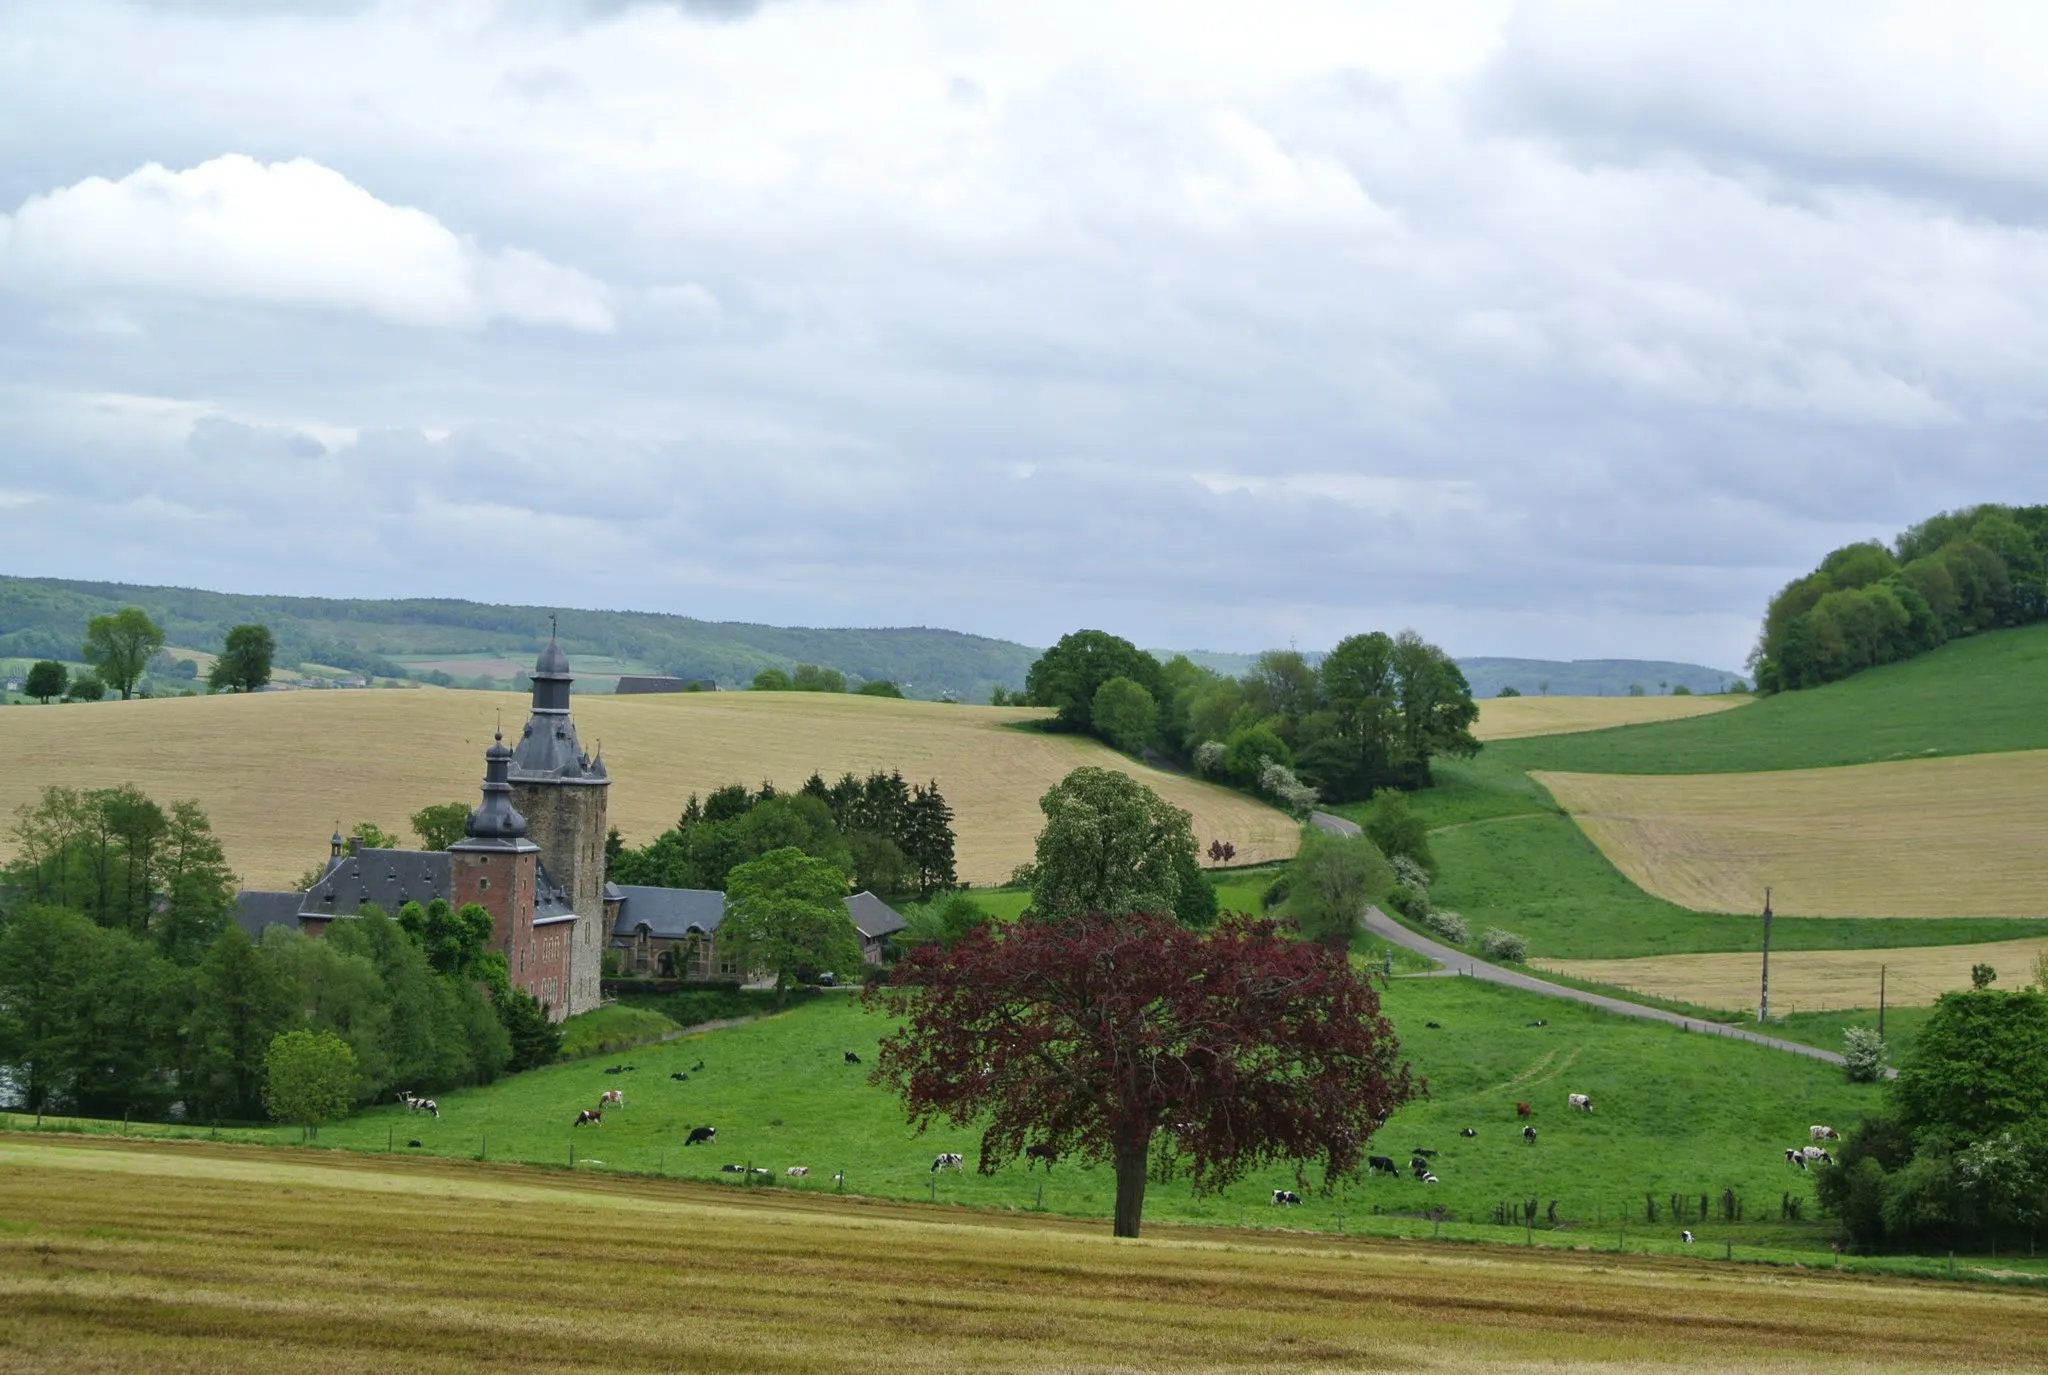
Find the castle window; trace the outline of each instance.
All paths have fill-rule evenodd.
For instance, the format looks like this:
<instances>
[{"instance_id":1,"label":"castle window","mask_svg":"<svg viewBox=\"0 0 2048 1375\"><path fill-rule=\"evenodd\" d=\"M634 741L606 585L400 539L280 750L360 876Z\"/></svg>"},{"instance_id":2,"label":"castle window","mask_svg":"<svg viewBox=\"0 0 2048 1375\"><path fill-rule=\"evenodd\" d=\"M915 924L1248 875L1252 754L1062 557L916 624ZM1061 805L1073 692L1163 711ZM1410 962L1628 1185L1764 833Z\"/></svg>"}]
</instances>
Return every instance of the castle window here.
<instances>
[{"instance_id":1,"label":"castle window","mask_svg":"<svg viewBox=\"0 0 2048 1375\"><path fill-rule=\"evenodd\" d=\"M489 890L490 886L490 881L488 877L480 877L477 881L477 885L480 892Z\"/></svg>"}]
</instances>

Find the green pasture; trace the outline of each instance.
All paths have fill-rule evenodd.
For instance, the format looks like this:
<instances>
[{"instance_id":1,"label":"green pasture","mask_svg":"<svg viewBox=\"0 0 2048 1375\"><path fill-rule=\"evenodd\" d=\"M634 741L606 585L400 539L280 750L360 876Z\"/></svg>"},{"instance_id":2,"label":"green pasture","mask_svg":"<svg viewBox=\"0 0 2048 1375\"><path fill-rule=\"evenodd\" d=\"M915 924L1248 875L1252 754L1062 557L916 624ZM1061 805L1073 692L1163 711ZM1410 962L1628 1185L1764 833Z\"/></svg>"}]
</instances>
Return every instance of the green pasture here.
<instances>
[{"instance_id":1,"label":"green pasture","mask_svg":"<svg viewBox=\"0 0 2048 1375\"><path fill-rule=\"evenodd\" d=\"M1624 1019L1574 1005L1459 978L1395 978L1385 1000L1417 1074L1429 1076L1429 1095L1397 1113L1374 1146L1404 1165L1401 1179L1372 1178L1275 1214L1269 1191L1298 1187L1290 1168L1267 1168L1219 1196L1195 1197L1184 1180L1154 1185L1146 1206L1151 1220L1328 1228L1413 1230L1423 1210L1442 1205L1452 1225L1492 1230L1495 1205L1536 1199L1541 1233L1556 1199L1560 1230L1599 1240L1628 1213L1634 1241L1676 1240L1668 1196L1709 1194L1713 1210L1724 1187L1744 1200L1743 1223L1686 1221L1701 1238L1749 1246L1825 1248L1828 1230L1814 1219L1810 1177L1784 1165L1782 1150L1804 1142L1810 1122L1846 1128L1878 1102L1874 1088L1846 1084L1838 1069L1777 1052ZM1011 1165L986 1178L972 1171L978 1141L973 1131L942 1127L921 1138L907 1127L895 1099L866 1081L884 1023L839 994L760 1021L513 1077L491 1086L439 1095L439 1120L382 1104L320 1130L319 1145L356 1151L395 1151L739 1183L722 1164L767 1168L766 1187L832 1191L834 1172L844 1171L849 1193L1108 1218L1114 1195L1110 1171L1065 1162L1049 1173ZM626 1095L598 1127L572 1127L575 1115L612 1087ZM1437 1187L1410 1180L1404 1167L1413 1147L1433 1149ZM293 1127L222 1130L222 1138L296 1144ZM1532 1147L1520 1139L1515 1103L1531 1102L1540 1139ZM932 1175L930 1161L941 1150L967 1155L969 1171ZM685 1133L700 1124L718 1127L715 1143L686 1148ZM1803 1201L1803 1222L1779 1219L1781 1194ZM1592 1095L1592 1116L1566 1111L1570 1092ZM1643 1219L1647 1194L1663 1216L1654 1229ZM791 1182L784 1171L807 1165L809 1177ZM633 1064L631 1073L605 1074L608 1063Z\"/></svg>"},{"instance_id":2,"label":"green pasture","mask_svg":"<svg viewBox=\"0 0 2048 1375\"><path fill-rule=\"evenodd\" d=\"M1483 754L1515 769L1638 774L1693 774L1800 769L1916 758L2048 748L2048 624L1972 636L1910 661L1879 667L1825 687L1779 694L1735 710L1694 718L1574 734L1534 737L1488 744Z\"/></svg>"}]
</instances>

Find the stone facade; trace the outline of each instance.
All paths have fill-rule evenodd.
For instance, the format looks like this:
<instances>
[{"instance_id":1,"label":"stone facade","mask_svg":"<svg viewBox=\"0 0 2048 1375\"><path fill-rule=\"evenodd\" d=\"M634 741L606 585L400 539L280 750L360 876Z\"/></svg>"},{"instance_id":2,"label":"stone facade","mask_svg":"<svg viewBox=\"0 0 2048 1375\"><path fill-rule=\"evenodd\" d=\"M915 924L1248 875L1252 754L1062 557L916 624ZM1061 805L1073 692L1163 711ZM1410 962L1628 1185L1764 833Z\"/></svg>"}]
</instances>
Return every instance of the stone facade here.
<instances>
[{"instance_id":1,"label":"stone facade","mask_svg":"<svg viewBox=\"0 0 2048 1375\"><path fill-rule=\"evenodd\" d=\"M521 778L515 773L511 780L513 804L528 822L528 837L538 845L552 879L561 887L571 910L578 916L567 942L566 1002L562 1004L570 1015L598 1006L604 952L610 925L604 920L604 842L607 829L607 785Z\"/></svg>"}]
</instances>

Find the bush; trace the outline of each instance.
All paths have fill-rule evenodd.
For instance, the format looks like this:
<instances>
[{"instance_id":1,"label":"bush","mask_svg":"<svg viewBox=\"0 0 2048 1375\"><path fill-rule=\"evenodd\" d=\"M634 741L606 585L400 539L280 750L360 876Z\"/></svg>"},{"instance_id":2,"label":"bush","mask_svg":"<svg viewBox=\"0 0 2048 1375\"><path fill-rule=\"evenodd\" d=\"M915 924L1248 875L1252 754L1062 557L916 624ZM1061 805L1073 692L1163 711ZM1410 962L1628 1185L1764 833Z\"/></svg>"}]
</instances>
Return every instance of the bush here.
<instances>
[{"instance_id":1,"label":"bush","mask_svg":"<svg viewBox=\"0 0 2048 1375\"><path fill-rule=\"evenodd\" d=\"M1399 856L1409 859L1427 873L1434 873L1436 867L1428 843L1426 821L1409 807L1406 797L1399 789L1383 788L1374 794L1363 823L1363 830L1389 859Z\"/></svg>"},{"instance_id":2,"label":"bush","mask_svg":"<svg viewBox=\"0 0 2048 1375\"><path fill-rule=\"evenodd\" d=\"M1881 1077L1887 1065L1887 1048L1884 1038L1873 1029L1861 1027L1851 1027L1846 1030L1844 1040L1845 1071L1850 1082L1874 1082Z\"/></svg>"},{"instance_id":3,"label":"bush","mask_svg":"<svg viewBox=\"0 0 2048 1375\"><path fill-rule=\"evenodd\" d=\"M1198 773L1207 775L1215 772L1224 759L1226 748L1222 742L1214 740L1206 740L1197 746L1193 755L1193 763Z\"/></svg>"},{"instance_id":4,"label":"bush","mask_svg":"<svg viewBox=\"0 0 2048 1375\"><path fill-rule=\"evenodd\" d=\"M1489 928L1481 937L1481 952L1487 959L1509 963L1522 963L1526 961L1528 950L1526 939L1520 935L1498 928Z\"/></svg>"},{"instance_id":5,"label":"bush","mask_svg":"<svg viewBox=\"0 0 2048 1375\"><path fill-rule=\"evenodd\" d=\"M1273 799L1281 808L1297 818L1304 817L1314 809L1319 799L1318 789L1301 781L1290 767L1282 763L1267 762L1261 770L1259 776L1259 788Z\"/></svg>"},{"instance_id":6,"label":"bush","mask_svg":"<svg viewBox=\"0 0 2048 1375\"><path fill-rule=\"evenodd\" d=\"M1441 939L1453 945L1463 946L1469 939L1469 928L1462 915L1454 911L1440 909L1429 911L1424 921L1429 930Z\"/></svg>"},{"instance_id":7,"label":"bush","mask_svg":"<svg viewBox=\"0 0 2048 1375\"><path fill-rule=\"evenodd\" d=\"M1429 913L1429 903L1426 893L1398 884L1386 894L1386 905L1403 917L1411 921L1424 921Z\"/></svg>"},{"instance_id":8,"label":"bush","mask_svg":"<svg viewBox=\"0 0 2048 1375\"><path fill-rule=\"evenodd\" d=\"M107 689L104 681L94 674L82 674L71 682L65 694L67 700L87 702L97 702L104 698Z\"/></svg>"},{"instance_id":9,"label":"bush","mask_svg":"<svg viewBox=\"0 0 2048 1375\"><path fill-rule=\"evenodd\" d=\"M1423 866L1407 855L1389 856L1396 883L1403 887L1426 895L1430 882L1430 874Z\"/></svg>"},{"instance_id":10,"label":"bush","mask_svg":"<svg viewBox=\"0 0 2048 1375\"><path fill-rule=\"evenodd\" d=\"M1270 911L1287 901L1291 891L1291 884L1288 875L1283 873L1270 884L1262 895L1261 902L1262 909Z\"/></svg>"}]
</instances>

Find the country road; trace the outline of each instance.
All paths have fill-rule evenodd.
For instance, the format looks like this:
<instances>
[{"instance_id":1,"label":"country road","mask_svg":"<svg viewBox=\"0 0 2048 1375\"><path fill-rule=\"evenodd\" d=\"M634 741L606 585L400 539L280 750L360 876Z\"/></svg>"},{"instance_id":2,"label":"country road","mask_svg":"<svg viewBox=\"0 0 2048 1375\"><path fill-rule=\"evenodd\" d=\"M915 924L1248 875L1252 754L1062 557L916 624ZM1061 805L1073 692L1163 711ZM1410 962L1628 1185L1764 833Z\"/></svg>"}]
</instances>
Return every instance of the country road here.
<instances>
[{"instance_id":1,"label":"country road","mask_svg":"<svg viewBox=\"0 0 2048 1375\"><path fill-rule=\"evenodd\" d=\"M1368 907L1363 922L1371 934L1438 962L1442 974L1474 978L1548 996L1581 1002L1615 1014L1669 1024L1688 1031L1740 1040L1837 1065L1843 1064L1843 1056L1836 1052L1545 981L1532 975L1479 959L1408 929L1376 907ZM1325 812L1315 812L1310 823L1330 834L1355 835L1361 832L1355 823Z\"/></svg>"}]
</instances>

